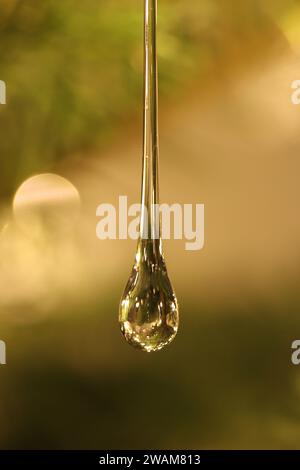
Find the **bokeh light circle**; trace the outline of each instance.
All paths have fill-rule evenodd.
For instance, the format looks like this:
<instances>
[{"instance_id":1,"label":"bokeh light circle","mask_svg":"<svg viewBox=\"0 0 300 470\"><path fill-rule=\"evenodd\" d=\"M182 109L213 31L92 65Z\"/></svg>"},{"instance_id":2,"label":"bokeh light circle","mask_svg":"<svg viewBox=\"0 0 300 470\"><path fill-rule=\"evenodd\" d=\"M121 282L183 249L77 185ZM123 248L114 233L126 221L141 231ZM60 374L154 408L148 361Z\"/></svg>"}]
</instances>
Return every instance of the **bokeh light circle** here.
<instances>
[{"instance_id":1,"label":"bokeh light circle","mask_svg":"<svg viewBox=\"0 0 300 470\"><path fill-rule=\"evenodd\" d=\"M21 228L33 235L41 229L52 232L56 232L72 226L77 218L80 211L80 196L78 191L74 185L64 177L50 173L45 173L33 176L23 182L16 192L13 202L13 213L15 221Z\"/></svg>"}]
</instances>

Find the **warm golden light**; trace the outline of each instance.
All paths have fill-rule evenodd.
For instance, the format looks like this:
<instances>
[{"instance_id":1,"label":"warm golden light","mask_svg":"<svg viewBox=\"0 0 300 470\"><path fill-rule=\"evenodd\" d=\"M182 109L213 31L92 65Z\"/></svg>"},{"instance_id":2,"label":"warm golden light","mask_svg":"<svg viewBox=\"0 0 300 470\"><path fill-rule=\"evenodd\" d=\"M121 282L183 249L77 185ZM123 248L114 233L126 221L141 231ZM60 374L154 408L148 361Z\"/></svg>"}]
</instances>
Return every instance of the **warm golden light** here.
<instances>
[{"instance_id":1,"label":"warm golden light","mask_svg":"<svg viewBox=\"0 0 300 470\"><path fill-rule=\"evenodd\" d=\"M33 176L22 183L15 195L13 202L13 212L16 223L24 230L32 235L40 231L41 226L47 226L47 229L56 231L72 224L78 215L80 208L80 198L79 193L75 186L65 178L55 174L46 173Z\"/></svg>"}]
</instances>

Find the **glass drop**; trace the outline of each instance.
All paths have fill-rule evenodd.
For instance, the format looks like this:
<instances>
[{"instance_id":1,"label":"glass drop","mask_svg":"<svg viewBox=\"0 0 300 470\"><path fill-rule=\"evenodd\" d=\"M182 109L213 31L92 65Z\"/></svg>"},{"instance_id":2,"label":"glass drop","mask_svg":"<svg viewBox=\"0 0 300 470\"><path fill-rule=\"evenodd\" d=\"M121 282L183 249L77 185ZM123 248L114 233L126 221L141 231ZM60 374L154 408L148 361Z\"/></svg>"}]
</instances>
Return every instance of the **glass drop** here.
<instances>
[{"instance_id":1,"label":"glass drop","mask_svg":"<svg viewBox=\"0 0 300 470\"><path fill-rule=\"evenodd\" d=\"M119 320L122 333L130 345L147 352L160 350L174 339L178 329L179 317L177 300L168 275L162 249L161 233L159 212L158 169L159 146L158 141L158 91L156 30L157 22L157 0L145 0L144 43L144 125L143 148L142 195L140 231L140 236L137 249L135 262L120 303Z\"/></svg>"}]
</instances>

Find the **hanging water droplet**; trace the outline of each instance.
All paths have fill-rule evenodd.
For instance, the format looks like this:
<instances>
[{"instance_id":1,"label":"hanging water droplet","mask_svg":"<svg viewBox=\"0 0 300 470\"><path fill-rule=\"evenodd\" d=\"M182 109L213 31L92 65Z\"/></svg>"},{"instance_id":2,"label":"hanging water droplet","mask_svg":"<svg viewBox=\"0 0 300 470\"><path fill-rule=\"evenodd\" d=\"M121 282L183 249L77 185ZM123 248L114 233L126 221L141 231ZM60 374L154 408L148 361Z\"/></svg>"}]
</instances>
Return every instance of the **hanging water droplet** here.
<instances>
[{"instance_id":1,"label":"hanging water droplet","mask_svg":"<svg viewBox=\"0 0 300 470\"><path fill-rule=\"evenodd\" d=\"M134 346L148 352L159 350L172 341L177 332L178 326L178 307L176 298L168 276L163 256L161 250L157 255L153 249L155 245L155 241L149 240L140 240L136 256L136 261L124 292L120 307L120 320L121 330L128 342Z\"/></svg>"},{"instance_id":2,"label":"hanging water droplet","mask_svg":"<svg viewBox=\"0 0 300 470\"><path fill-rule=\"evenodd\" d=\"M121 330L127 341L133 346L148 352L159 350L172 341L177 332L179 319L177 302L175 294L169 279L162 251L162 244L160 234L160 220L157 215L158 199L158 126L157 112L158 98L156 36L157 10L157 0L145 0L145 32L144 37L145 47L144 76L145 97L144 102L144 139L142 189L142 207L140 227L140 237L137 250L135 263L123 295L120 306L119 319Z\"/></svg>"}]
</instances>

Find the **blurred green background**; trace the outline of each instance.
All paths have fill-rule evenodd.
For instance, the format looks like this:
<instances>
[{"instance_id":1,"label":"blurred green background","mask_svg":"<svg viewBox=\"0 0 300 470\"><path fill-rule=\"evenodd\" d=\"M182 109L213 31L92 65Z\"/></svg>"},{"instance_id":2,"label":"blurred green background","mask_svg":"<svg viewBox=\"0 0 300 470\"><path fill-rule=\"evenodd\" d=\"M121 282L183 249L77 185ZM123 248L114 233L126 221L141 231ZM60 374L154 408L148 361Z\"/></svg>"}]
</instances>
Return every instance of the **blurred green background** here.
<instances>
[{"instance_id":1,"label":"blurred green background","mask_svg":"<svg viewBox=\"0 0 300 470\"><path fill-rule=\"evenodd\" d=\"M0 448L98 448L102 449L169 448L299 448L300 426L300 370L291 364L291 343L300 337L299 257L299 124L300 108L291 104L291 82L299 78L300 2L293 0L196 0L159 0L159 57L161 160L161 201L206 204L206 246L202 252L186 252L183 241L164 241L167 264L180 304L181 324L177 339L166 349L150 356L127 347L118 330L118 303L133 262L135 243L131 241L99 241L95 234L97 205L103 202L117 203L119 195L127 194L131 202L138 202L141 176L143 3L136 0L63 0L2 0L0 8L0 78L7 84L7 104L0 107L0 228L0 339L7 343L7 366L0 366ZM28 177L47 172L62 175L76 187L82 201L79 219L70 217L63 187L55 187L44 197L43 188L30 187L11 210L15 192ZM30 216L38 210L54 216L55 227Z\"/></svg>"}]
</instances>

